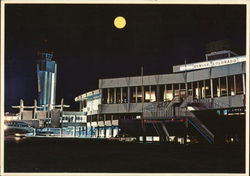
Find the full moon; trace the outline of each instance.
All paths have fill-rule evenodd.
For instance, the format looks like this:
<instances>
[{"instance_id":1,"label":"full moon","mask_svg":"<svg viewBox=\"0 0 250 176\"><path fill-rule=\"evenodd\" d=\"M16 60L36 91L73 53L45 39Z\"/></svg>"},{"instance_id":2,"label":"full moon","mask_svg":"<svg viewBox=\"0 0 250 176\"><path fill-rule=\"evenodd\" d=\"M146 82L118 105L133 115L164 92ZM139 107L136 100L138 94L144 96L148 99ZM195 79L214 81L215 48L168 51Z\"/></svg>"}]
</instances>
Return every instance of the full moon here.
<instances>
[{"instance_id":1,"label":"full moon","mask_svg":"<svg viewBox=\"0 0 250 176\"><path fill-rule=\"evenodd\" d=\"M124 17L120 16L119 16L115 18L114 22L114 26L119 29L121 29L125 27L126 25L126 19Z\"/></svg>"}]
</instances>

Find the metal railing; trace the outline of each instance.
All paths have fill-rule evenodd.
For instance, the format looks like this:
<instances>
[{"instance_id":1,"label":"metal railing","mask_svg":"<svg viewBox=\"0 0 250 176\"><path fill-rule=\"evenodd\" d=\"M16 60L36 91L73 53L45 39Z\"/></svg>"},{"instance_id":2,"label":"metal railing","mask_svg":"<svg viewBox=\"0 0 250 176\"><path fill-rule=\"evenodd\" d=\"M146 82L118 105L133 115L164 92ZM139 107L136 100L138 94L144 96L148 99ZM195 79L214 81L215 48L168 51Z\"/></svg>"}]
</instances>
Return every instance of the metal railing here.
<instances>
[{"instance_id":1,"label":"metal railing","mask_svg":"<svg viewBox=\"0 0 250 176\"><path fill-rule=\"evenodd\" d=\"M195 116L191 116L188 118L188 122L203 136L209 143L214 143L214 135L200 120Z\"/></svg>"}]
</instances>

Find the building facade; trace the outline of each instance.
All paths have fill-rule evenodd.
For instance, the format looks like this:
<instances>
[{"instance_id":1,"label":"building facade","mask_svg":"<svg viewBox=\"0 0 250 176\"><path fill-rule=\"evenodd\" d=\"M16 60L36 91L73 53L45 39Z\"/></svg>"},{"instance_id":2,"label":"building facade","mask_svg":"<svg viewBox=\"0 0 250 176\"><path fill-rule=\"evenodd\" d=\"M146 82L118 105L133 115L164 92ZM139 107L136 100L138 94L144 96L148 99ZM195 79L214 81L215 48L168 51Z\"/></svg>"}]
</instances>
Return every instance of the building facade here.
<instances>
[{"instance_id":1,"label":"building facade","mask_svg":"<svg viewBox=\"0 0 250 176\"><path fill-rule=\"evenodd\" d=\"M180 65L173 66L173 73L169 74L104 79L99 79L99 89L92 92L94 96L98 96L98 103L95 104L95 111L88 106L94 100L86 98L88 93L76 97L75 101L80 102L80 111L86 112L88 128L93 129L88 135L99 137L132 136L141 139L144 134L148 140L159 140L183 142L192 141L205 141L211 143L217 142L234 141L243 141L244 135L246 80L245 62L246 56L235 56L233 57L216 59L203 62Z\"/></svg>"}]
</instances>

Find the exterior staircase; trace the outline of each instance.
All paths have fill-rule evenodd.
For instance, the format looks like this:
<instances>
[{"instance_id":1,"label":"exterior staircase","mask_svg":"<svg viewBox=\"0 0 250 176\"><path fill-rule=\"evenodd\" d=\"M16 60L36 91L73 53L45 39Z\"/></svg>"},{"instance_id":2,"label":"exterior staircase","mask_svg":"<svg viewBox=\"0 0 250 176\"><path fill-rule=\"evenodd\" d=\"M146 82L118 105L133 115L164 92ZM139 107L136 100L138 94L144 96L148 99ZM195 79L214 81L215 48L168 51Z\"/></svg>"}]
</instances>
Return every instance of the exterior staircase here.
<instances>
[{"instance_id":1,"label":"exterior staircase","mask_svg":"<svg viewBox=\"0 0 250 176\"><path fill-rule=\"evenodd\" d=\"M214 143L214 134L194 115L193 111L211 109L217 107L221 107L219 103L218 102L213 100L214 99L203 101L206 99L200 100L194 100L192 96L189 96L185 98L185 99L181 101L179 97L175 97L171 102L156 102L151 105L150 106L145 108L145 112L144 116L148 119L168 119L184 117L187 118L188 122L204 137L204 139L210 143ZM158 135L163 137L162 140L165 140L169 138L169 135L166 127L164 123L162 122L160 123L153 123L154 128L156 131Z\"/></svg>"},{"instance_id":2,"label":"exterior staircase","mask_svg":"<svg viewBox=\"0 0 250 176\"><path fill-rule=\"evenodd\" d=\"M169 141L169 134L165 125L163 122L159 122L161 123L152 123L153 126L158 135L161 139L161 141Z\"/></svg>"}]
</instances>

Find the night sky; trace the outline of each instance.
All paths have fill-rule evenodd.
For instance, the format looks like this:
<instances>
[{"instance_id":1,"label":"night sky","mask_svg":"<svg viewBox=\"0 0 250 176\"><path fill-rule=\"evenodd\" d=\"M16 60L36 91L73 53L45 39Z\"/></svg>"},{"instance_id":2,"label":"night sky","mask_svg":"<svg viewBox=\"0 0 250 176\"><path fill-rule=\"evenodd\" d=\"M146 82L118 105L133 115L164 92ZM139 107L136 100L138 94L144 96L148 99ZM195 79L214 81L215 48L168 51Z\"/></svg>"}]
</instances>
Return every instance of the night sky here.
<instances>
[{"instance_id":1,"label":"night sky","mask_svg":"<svg viewBox=\"0 0 250 176\"><path fill-rule=\"evenodd\" d=\"M98 88L98 79L140 75L140 67L144 65L144 75L172 73L172 65L183 64L185 59L190 63L205 60L206 46L209 42L220 40L227 40L231 49L240 55L245 55L246 31L246 6L226 5L6 5L5 38L5 111L14 112L10 105L19 105L19 99L23 98L26 105L32 105L34 100L37 96L37 82L36 67L37 53L41 48L52 49L55 53L55 59L58 65L57 92L57 105L62 98L73 107L69 110L78 110L78 104L73 102L75 97L85 92ZM116 16L122 16L126 18L127 24L124 29L118 29L114 27L113 22Z\"/></svg>"}]
</instances>

